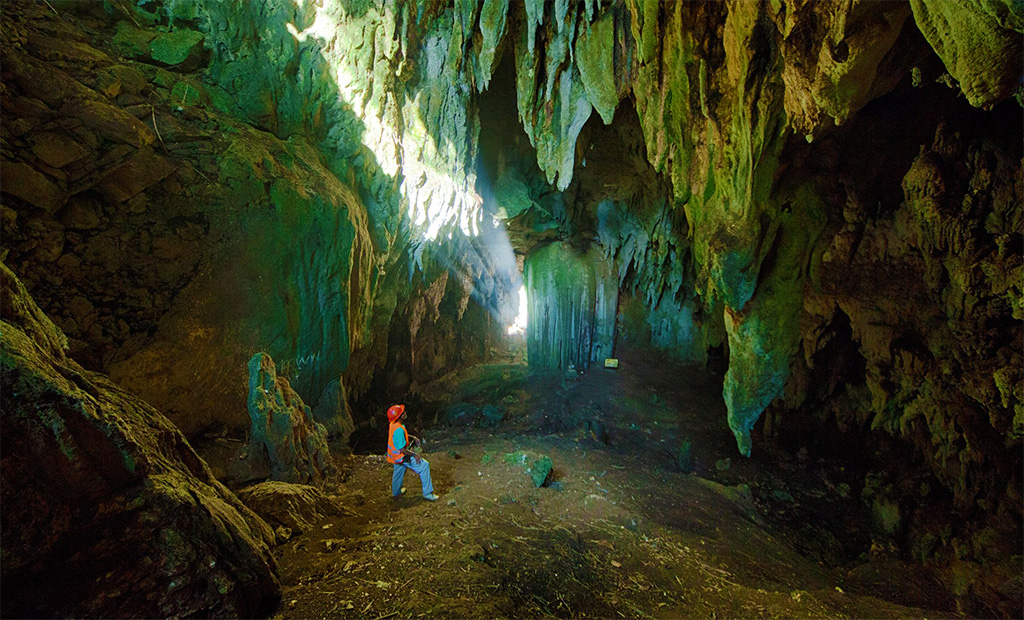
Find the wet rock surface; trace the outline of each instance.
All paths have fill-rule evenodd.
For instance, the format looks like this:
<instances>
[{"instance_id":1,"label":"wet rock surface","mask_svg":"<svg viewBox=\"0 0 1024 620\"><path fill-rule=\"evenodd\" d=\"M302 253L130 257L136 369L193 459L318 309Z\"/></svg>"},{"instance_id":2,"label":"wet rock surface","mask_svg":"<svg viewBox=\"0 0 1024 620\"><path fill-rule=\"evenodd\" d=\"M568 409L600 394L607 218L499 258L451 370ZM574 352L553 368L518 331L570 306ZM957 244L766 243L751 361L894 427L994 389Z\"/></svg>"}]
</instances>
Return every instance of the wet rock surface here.
<instances>
[{"instance_id":1,"label":"wet rock surface","mask_svg":"<svg viewBox=\"0 0 1024 620\"><path fill-rule=\"evenodd\" d=\"M273 531L218 481L171 422L147 404L117 387L104 376L84 369L65 355L67 339L40 311L14 274L0 263L3 300L2 384L5 396L2 420L3 613L20 617L254 616L272 608L280 592L271 548Z\"/></svg>"}]
</instances>

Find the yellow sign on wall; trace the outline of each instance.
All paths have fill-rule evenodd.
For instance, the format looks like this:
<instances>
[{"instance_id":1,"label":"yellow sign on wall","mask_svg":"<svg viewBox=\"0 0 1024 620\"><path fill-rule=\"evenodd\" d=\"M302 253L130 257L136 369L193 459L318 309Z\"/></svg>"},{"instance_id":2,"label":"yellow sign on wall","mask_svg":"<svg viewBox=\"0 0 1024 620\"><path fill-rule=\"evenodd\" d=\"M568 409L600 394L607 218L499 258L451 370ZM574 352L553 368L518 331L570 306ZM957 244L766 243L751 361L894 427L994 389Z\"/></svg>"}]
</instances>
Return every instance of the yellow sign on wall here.
<instances>
[{"instance_id":1,"label":"yellow sign on wall","mask_svg":"<svg viewBox=\"0 0 1024 620\"><path fill-rule=\"evenodd\" d=\"M605 368L617 368L619 361L617 358L606 358L604 362Z\"/></svg>"}]
</instances>

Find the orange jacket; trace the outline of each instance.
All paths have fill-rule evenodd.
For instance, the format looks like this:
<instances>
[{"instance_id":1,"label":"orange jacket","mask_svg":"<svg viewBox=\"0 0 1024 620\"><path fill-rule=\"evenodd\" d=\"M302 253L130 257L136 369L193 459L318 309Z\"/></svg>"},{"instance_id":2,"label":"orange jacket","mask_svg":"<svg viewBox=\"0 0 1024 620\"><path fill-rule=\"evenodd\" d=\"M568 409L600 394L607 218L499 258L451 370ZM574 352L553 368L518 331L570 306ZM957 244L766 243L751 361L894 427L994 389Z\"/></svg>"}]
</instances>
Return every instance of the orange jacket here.
<instances>
[{"instance_id":1,"label":"orange jacket","mask_svg":"<svg viewBox=\"0 0 1024 620\"><path fill-rule=\"evenodd\" d=\"M390 423L388 434L387 457L388 462L395 464L402 462L405 457L400 450L395 447L394 440L394 434L397 429L402 429L406 439L406 446L409 443L408 433L403 424L397 421Z\"/></svg>"}]
</instances>

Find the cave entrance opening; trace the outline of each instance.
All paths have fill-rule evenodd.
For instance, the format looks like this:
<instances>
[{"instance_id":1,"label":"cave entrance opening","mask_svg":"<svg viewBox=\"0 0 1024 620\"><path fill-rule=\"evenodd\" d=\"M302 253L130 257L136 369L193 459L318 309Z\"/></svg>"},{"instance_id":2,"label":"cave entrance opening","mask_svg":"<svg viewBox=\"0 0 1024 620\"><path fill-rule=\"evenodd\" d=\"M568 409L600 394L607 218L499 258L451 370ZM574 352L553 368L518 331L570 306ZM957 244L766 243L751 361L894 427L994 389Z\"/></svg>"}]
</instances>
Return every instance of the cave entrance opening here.
<instances>
[{"instance_id":1,"label":"cave entrance opening","mask_svg":"<svg viewBox=\"0 0 1024 620\"><path fill-rule=\"evenodd\" d=\"M527 291L525 285L519 288L518 294L519 302L517 315L511 324L507 327L506 332L509 336L525 335L528 322L528 304Z\"/></svg>"}]
</instances>

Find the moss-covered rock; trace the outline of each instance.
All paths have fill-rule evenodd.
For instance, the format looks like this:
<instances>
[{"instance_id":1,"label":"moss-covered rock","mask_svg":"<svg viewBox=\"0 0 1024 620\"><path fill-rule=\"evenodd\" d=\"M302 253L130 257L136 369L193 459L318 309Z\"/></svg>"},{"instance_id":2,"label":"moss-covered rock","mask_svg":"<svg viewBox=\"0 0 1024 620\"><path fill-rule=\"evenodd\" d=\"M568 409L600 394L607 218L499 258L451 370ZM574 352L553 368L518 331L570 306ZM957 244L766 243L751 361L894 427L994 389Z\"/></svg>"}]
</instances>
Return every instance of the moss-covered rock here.
<instances>
[{"instance_id":1,"label":"moss-covered rock","mask_svg":"<svg viewBox=\"0 0 1024 620\"><path fill-rule=\"evenodd\" d=\"M238 490L238 496L241 501L259 515L272 527L276 529L280 527L288 528L292 535L296 535L311 531L321 521L330 516L338 516L351 513L341 503L339 498L327 495L319 489L313 486L276 481L267 481Z\"/></svg>"},{"instance_id":2,"label":"moss-covered rock","mask_svg":"<svg viewBox=\"0 0 1024 620\"><path fill-rule=\"evenodd\" d=\"M20 616L116 616L255 615L271 608L280 592L269 547L274 537L269 527L214 478L177 429L163 415L100 375L87 371L65 356L65 337L39 310L15 275L1 264L3 298L2 382L5 404L2 415L3 593L5 611Z\"/></svg>"},{"instance_id":3,"label":"moss-covered rock","mask_svg":"<svg viewBox=\"0 0 1024 620\"><path fill-rule=\"evenodd\" d=\"M150 57L156 62L186 71L194 70L198 64L203 50L204 35L196 31L183 28L159 34L150 41L149 46Z\"/></svg>"},{"instance_id":4,"label":"moss-covered rock","mask_svg":"<svg viewBox=\"0 0 1024 620\"><path fill-rule=\"evenodd\" d=\"M542 487L547 480L553 468L553 464L552 460L549 456L535 454L531 452L521 450L511 453L507 453L502 457L502 461L507 464L522 467L530 478L535 487Z\"/></svg>"},{"instance_id":5,"label":"moss-covered rock","mask_svg":"<svg viewBox=\"0 0 1024 620\"><path fill-rule=\"evenodd\" d=\"M911 0L911 5L916 23L972 105L989 107L1020 91L1020 60L1024 51L1024 8L1012 0L971 0L959 3L931 3L920 0Z\"/></svg>"}]
</instances>

